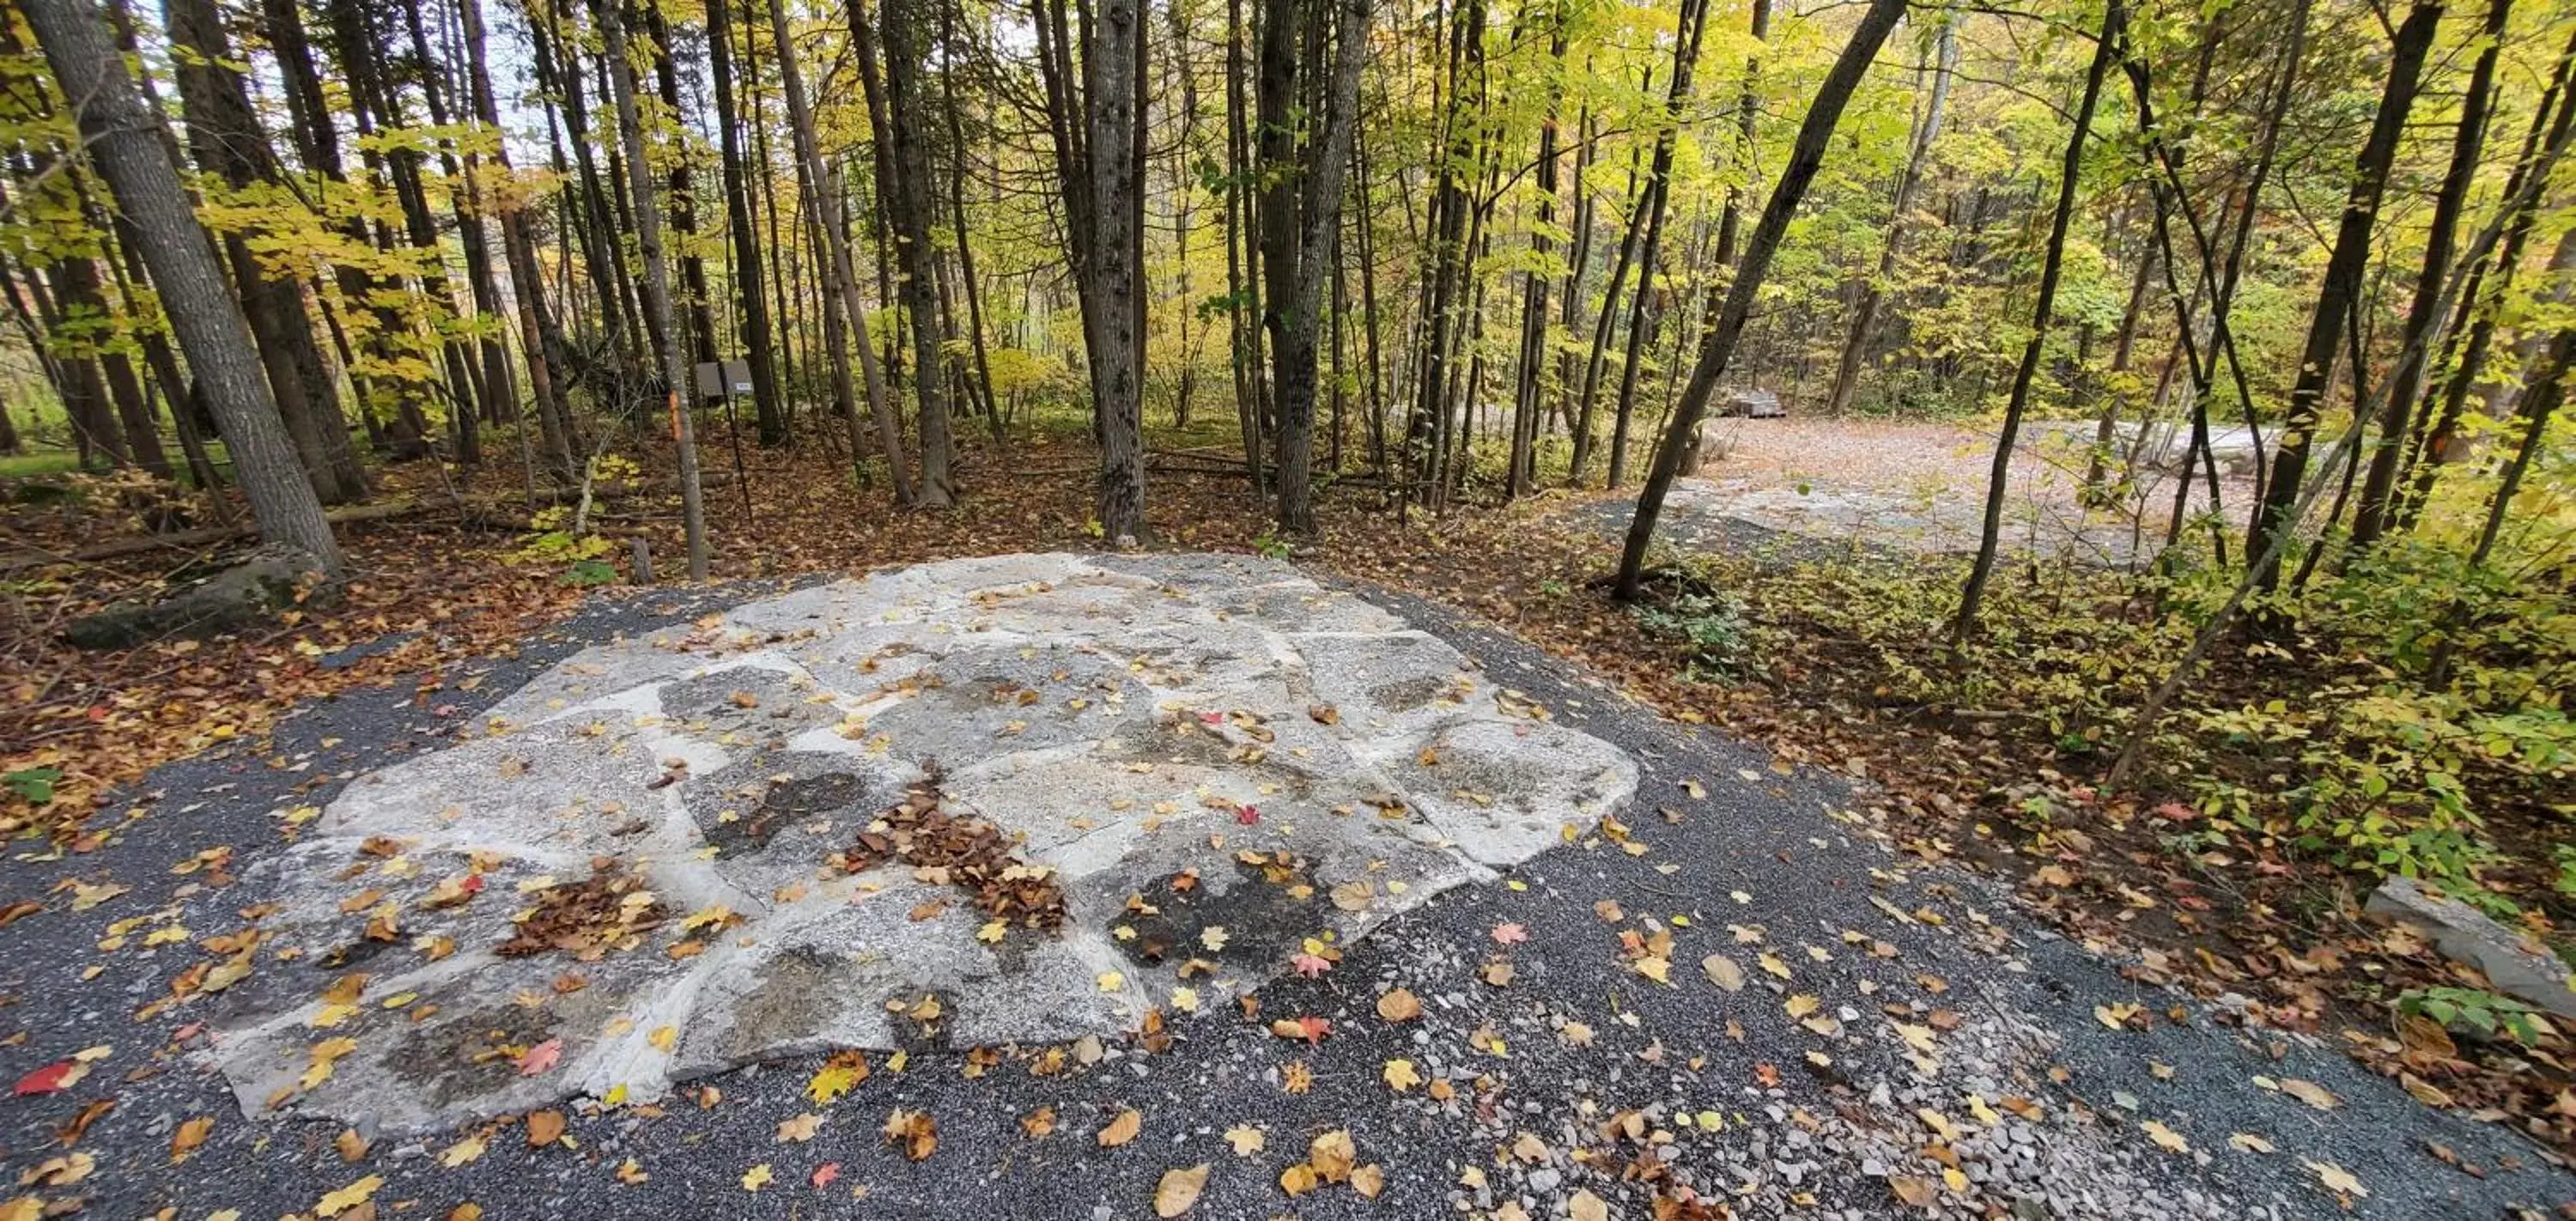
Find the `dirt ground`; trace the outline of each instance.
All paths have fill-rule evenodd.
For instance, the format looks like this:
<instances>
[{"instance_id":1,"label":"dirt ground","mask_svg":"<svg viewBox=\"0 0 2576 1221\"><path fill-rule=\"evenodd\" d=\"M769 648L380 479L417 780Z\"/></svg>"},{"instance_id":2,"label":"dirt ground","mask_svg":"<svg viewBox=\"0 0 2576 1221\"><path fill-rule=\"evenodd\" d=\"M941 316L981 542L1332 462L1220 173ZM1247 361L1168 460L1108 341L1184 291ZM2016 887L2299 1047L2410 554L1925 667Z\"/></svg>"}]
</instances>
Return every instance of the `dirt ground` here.
<instances>
[{"instance_id":1,"label":"dirt ground","mask_svg":"<svg viewBox=\"0 0 2576 1221\"><path fill-rule=\"evenodd\" d=\"M1703 465L1699 477L1676 486L1669 511L1677 536L1704 542L1740 536L1743 522L1771 532L1940 553L1972 552L1977 542L1994 445L1995 425L1792 418L1719 420L1711 425L1722 454ZM2003 526L2007 546L2070 554L2097 562L2123 564L2154 551L2169 516L2174 483L2165 473L2146 467L2119 506L2090 510L2079 504L2090 424L2042 421L2026 428L2015 449ZM2252 498L2251 479L2230 473L2220 491L2230 519L2238 522Z\"/></svg>"}]
</instances>

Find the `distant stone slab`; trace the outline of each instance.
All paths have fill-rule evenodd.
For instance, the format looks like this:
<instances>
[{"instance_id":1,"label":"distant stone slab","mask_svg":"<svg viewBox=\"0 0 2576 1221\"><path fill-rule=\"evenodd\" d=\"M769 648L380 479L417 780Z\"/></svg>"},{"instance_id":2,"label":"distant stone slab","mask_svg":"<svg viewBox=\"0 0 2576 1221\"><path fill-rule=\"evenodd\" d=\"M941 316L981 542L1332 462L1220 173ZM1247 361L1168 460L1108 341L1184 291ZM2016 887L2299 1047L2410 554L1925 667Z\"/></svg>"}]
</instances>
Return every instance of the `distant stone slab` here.
<instances>
[{"instance_id":1,"label":"distant stone slab","mask_svg":"<svg viewBox=\"0 0 2576 1221\"><path fill-rule=\"evenodd\" d=\"M2392 875L2376 888L2366 903L2365 914L2384 923L2404 925L2431 939L2444 957L2482 972L2495 991L2520 999L2562 1020L2576 1021L2576 972L2534 940L2516 934L2464 903L2428 892L2412 879Z\"/></svg>"},{"instance_id":2,"label":"distant stone slab","mask_svg":"<svg viewBox=\"0 0 2576 1221\"><path fill-rule=\"evenodd\" d=\"M1339 947L1439 892L1524 860L1630 801L1637 777L1630 758L1486 679L1439 639L1278 563L1233 557L1095 557L1051 553L950 561L805 589L571 656L502 701L468 741L357 778L265 870L278 896L254 970L225 992L219 1062L247 1112L293 1111L422 1132L583 1095L649 1101L680 1081L766 1058L844 1048L1041 1043L1122 1031L1187 988L1213 1007L1285 970L1310 940ZM1057 919L1011 907L1011 895L1055 894ZM936 776L936 826L919 820L919 793Z\"/></svg>"}]
</instances>

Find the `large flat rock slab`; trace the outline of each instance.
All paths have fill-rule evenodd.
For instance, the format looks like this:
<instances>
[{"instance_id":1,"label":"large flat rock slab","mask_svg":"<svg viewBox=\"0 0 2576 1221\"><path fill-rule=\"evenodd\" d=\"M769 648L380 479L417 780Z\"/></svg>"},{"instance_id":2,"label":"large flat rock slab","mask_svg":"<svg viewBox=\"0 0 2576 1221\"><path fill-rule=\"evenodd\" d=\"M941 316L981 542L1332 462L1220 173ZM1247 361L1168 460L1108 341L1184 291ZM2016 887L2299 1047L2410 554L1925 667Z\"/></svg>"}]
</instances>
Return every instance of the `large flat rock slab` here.
<instances>
[{"instance_id":1,"label":"large flat rock slab","mask_svg":"<svg viewBox=\"0 0 2576 1221\"><path fill-rule=\"evenodd\" d=\"M680 1082L771 1057L822 1051L1053 1042L1132 1029L1150 1009L1221 1005L1309 957L1331 958L1390 918L1585 832L1631 800L1639 774L1629 755L1496 684L1440 639L1281 564L1228 557L1090 557L1056 554L958 560L803 589L571 655L498 702L465 741L358 777L253 873L278 896L257 925L265 967L223 994L218 1063L246 1111L325 1115L394 1131L433 1131L578 1095L642 1102Z\"/></svg>"}]
</instances>

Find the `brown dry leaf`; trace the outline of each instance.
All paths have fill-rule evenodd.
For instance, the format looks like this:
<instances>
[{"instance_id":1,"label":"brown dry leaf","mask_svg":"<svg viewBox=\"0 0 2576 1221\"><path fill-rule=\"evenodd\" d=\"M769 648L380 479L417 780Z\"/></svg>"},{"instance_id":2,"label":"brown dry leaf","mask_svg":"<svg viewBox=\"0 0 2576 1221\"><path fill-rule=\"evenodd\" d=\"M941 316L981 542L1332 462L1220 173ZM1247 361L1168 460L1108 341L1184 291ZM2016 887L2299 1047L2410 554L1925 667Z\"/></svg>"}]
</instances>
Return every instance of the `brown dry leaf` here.
<instances>
[{"instance_id":1,"label":"brown dry leaf","mask_svg":"<svg viewBox=\"0 0 2576 1221\"><path fill-rule=\"evenodd\" d=\"M1120 1147L1134 1139L1141 1130L1142 1117L1138 1110L1131 1108L1122 1111L1095 1135L1100 1147L1111 1148Z\"/></svg>"},{"instance_id":2,"label":"brown dry leaf","mask_svg":"<svg viewBox=\"0 0 2576 1221\"><path fill-rule=\"evenodd\" d=\"M1931 1180L1915 1176L1900 1175L1889 1178L1890 1186L1895 1195L1902 1203L1914 1207L1929 1207L1937 1201L1939 1186Z\"/></svg>"},{"instance_id":3,"label":"brown dry leaf","mask_svg":"<svg viewBox=\"0 0 2576 1221\"><path fill-rule=\"evenodd\" d=\"M1408 990L1399 987L1382 995L1377 999L1376 1010L1381 1018L1390 1022L1402 1022L1418 1018L1424 1013L1420 1000Z\"/></svg>"},{"instance_id":4,"label":"brown dry leaf","mask_svg":"<svg viewBox=\"0 0 2576 1221\"><path fill-rule=\"evenodd\" d=\"M1211 1166L1205 1162L1188 1168L1167 1170L1158 1182L1154 1198L1155 1215L1160 1218L1175 1218L1187 1213L1196 1203L1210 1175Z\"/></svg>"},{"instance_id":5,"label":"brown dry leaf","mask_svg":"<svg viewBox=\"0 0 2576 1221\"><path fill-rule=\"evenodd\" d=\"M938 1143L937 1123L934 1117L925 1112L897 1108L891 1112L881 1131L887 1143L897 1146L908 1159L917 1162L924 1160L934 1152Z\"/></svg>"},{"instance_id":6,"label":"brown dry leaf","mask_svg":"<svg viewBox=\"0 0 2576 1221\"><path fill-rule=\"evenodd\" d=\"M1050 1135L1057 1127L1057 1113L1052 1105L1043 1105L1036 1110L1019 1118L1019 1124L1030 1139L1042 1139Z\"/></svg>"},{"instance_id":7,"label":"brown dry leaf","mask_svg":"<svg viewBox=\"0 0 2576 1221\"><path fill-rule=\"evenodd\" d=\"M1321 1181L1314 1168L1306 1162L1300 1162L1287 1167L1280 1176L1279 1183L1284 1192L1292 1196L1300 1195L1315 1190Z\"/></svg>"},{"instance_id":8,"label":"brown dry leaf","mask_svg":"<svg viewBox=\"0 0 2576 1221\"><path fill-rule=\"evenodd\" d=\"M817 1133L824 1118L821 1114L808 1112L780 1121L776 1129L776 1139L783 1143L802 1143L810 1141Z\"/></svg>"},{"instance_id":9,"label":"brown dry leaf","mask_svg":"<svg viewBox=\"0 0 2576 1221\"><path fill-rule=\"evenodd\" d=\"M365 1157L371 1145L370 1141L356 1130L352 1128L342 1130L334 1140L334 1148L344 1162L354 1163Z\"/></svg>"},{"instance_id":10,"label":"brown dry leaf","mask_svg":"<svg viewBox=\"0 0 2576 1221\"><path fill-rule=\"evenodd\" d=\"M2160 1121L2151 1119L2141 1122L2141 1130L2147 1133L2157 1146L2173 1153L2190 1153L2190 1145L2186 1138Z\"/></svg>"},{"instance_id":11,"label":"brown dry leaf","mask_svg":"<svg viewBox=\"0 0 2576 1221\"><path fill-rule=\"evenodd\" d=\"M1607 1204L1587 1189L1579 1189L1568 1203L1569 1214L1573 1221L1608 1221L1609 1213Z\"/></svg>"},{"instance_id":12,"label":"brown dry leaf","mask_svg":"<svg viewBox=\"0 0 2576 1221\"><path fill-rule=\"evenodd\" d=\"M2300 1079L2288 1078L2280 1081L2280 1090L2319 1110L2333 1110L2341 1104L2341 1100L2331 1092L2317 1083Z\"/></svg>"},{"instance_id":13,"label":"brown dry leaf","mask_svg":"<svg viewBox=\"0 0 2576 1221\"><path fill-rule=\"evenodd\" d=\"M1722 954L1711 954L1702 960L1703 972L1712 983L1729 992L1740 991L1745 983L1745 976L1742 968L1730 958Z\"/></svg>"},{"instance_id":14,"label":"brown dry leaf","mask_svg":"<svg viewBox=\"0 0 2576 1221\"><path fill-rule=\"evenodd\" d=\"M1351 1173L1350 1182L1354 1190L1363 1197L1372 1200L1379 1196L1384 1186L1383 1168L1373 1163L1355 1168Z\"/></svg>"},{"instance_id":15,"label":"brown dry leaf","mask_svg":"<svg viewBox=\"0 0 2576 1221\"><path fill-rule=\"evenodd\" d=\"M1266 1146L1266 1133L1261 1129L1247 1125L1237 1125L1227 1130L1223 1136L1238 1156L1248 1157L1262 1151Z\"/></svg>"},{"instance_id":16,"label":"brown dry leaf","mask_svg":"<svg viewBox=\"0 0 2576 1221\"><path fill-rule=\"evenodd\" d=\"M547 1109L530 1113L526 1118L526 1138L530 1147L544 1147L555 1143L565 1131L566 1119L561 1110Z\"/></svg>"},{"instance_id":17,"label":"brown dry leaf","mask_svg":"<svg viewBox=\"0 0 2576 1221\"><path fill-rule=\"evenodd\" d=\"M211 1135L215 1121L210 1115L192 1118L180 1124L173 1134L170 1143L170 1158L174 1165L185 1161L197 1151Z\"/></svg>"}]
</instances>

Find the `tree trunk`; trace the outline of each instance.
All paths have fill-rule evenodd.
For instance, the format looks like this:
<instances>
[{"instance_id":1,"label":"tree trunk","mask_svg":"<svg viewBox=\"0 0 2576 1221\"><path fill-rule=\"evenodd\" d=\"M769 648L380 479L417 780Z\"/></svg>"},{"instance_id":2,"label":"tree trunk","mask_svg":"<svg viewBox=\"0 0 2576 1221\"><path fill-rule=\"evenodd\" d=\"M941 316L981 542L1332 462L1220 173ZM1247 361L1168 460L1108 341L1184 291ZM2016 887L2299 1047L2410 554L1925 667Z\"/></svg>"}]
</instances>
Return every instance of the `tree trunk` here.
<instances>
[{"instance_id":1,"label":"tree trunk","mask_svg":"<svg viewBox=\"0 0 2576 1221\"><path fill-rule=\"evenodd\" d=\"M1827 415L1840 416L1849 410L1856 390L1860 369L1874 340L1878 314L1900 258L1907 223L1931 148L1939 136L1952 79L1959 57L1955 18L1942 18L1933 52L1933 82L1923 117L1899 180L1875 275L1864 283L1851 320L1851 329L1842 349L1826 407Z\"/></svg>"},{"instance_id":2,"label":"tree trunk","mask_svg":"<svg viewBox=\"0 0 2576 1221\"><path fill-rule=\"evenodd\" d=\"M516 189L496 190L505 256L546 466L559 479L571 479L576 473L570 412L557 377L571 365L558 327L547 311L542 273L523 204ZM472 108L479 124L498 135L500 124L486 57L486 34L480 0L458 0L467 53ZM505 141L495 139L493 156L504 180L512 176Z\"/></svg>"},{"instance_id":3,"label":"tree trunk","mask_svg":"<svg viewBox=\"0 0 2576 1221\"><path fill-rule=\"evenodd\" d=\"M1746 248L1742 267L1729 287L1719 323L1703 347L1657 449L1624 542L1613 596L1624 602L1634 602L1641 594L1645 558L1688 438L1696 428L1738 342L1771 259L1819 167L1845 106L1888 34L1905 11L1906 0L1872 0L1814 95L1791 152Z\"/></svg>"},{"instance_id":4,"label":"tree trunk","mask_svg":"<svg viewBox=\"0 0 2576 1221\"><path fill-rule=\"evenodd\" d=\"M2062 268L2064 247L2078 194L2083 148L2109 66L2126 33L2121 0L2108 1L2061 167L2061 177L2033 310L2031 330L2015 375L1992 462L1983 515L1980 542L1952 628L1953 639L1964 639L1975 631L1984 594L1999 547L2004 503L2008 493L2010 462L2053 318L2054 302Z\"/></svg>"},{"instance_id":5,"label":"tree trunk","mask_svg":"<svg viewBox=\"0 0 2576 1221\"><path fill-rule=\"evenodd\" d=\"M938 269L933 242L932 170L923 130L928 104L918 77L930 51L927 29L915 7L923 0L886 0L880 10L885 58L887 124L892 182L881 185L881 200L893 231L913 346L921 471L918 502L926 508L946 508L955 500L946 370L937 297ZM850 0L854 25L860 16L860 0Z\"/></svg>"},{"instance_id":6,"label":"tree trunk","mask_svg":"<svg viewBox=\"0 0 2576 1221\"><path fill-rule=\"evenodd\" d=\"M316 494L296 458L244 323L164 144L155 115L147 109L112 42L103 16L85 0L21 0L19 8L32 26L76 119L90 158L136 231L141 249L175 333L223 430L242 486L265 539L303 549L334 576L344 565Z\"/></svg>"},{"instance_id":7,"label":"tree trunk","mask_svg":"<svg viewBox=\"0 0 2576 1221\"><path fill-rule=\"evenodd\" d=\"M2437 193L2421 266L2401 338L2401 360L2387 390L2351 536L2351 546L2357 550L2371 546L2385 529L2411 418L2431 359L2422 342L2438 319L2434 314L2442 285L2450 270L2458 223L2477 170L2511 0L2490 0L2483 32L2484 45L2470 76L2453 145L2452 160Z\"/></svg>"},{"instance_id":8,"label":"tree trunk","mask_svg":"<svg viewBox=\"0 0 2576 1221\"><path fill-rule=\"evenodd\" d=\"M2297 528L2288 511L2296 501L2326 390L2336 367L2344 316L2355 304L2371 252L2371 234L2389 173L2442 12L2442 0L2418 0L2396 33L2383 94L2351 186L2303 350L2269 479L2248 535L2248 552L2261 567L2255 574L2257 589L2269 590L2277 580L2279 548L2270 547L2274 533Z\"/></svg>"},{"instance_id":9,"label":"tree trunk","mask_svg":"<svg viewBox=\"0 0 2576 1221\"><path fill-rule=\"evenodd\" d=\"M1370 0L1334 0L1302 7L1297 0L1270 0L1262 38L1261 94L1264 267L1269 279L1265 323L1272 336L1278 422L1278 523L1283 534L1310 535L1314 532L1312 469L1318 342L1324 287L1341 218L1343 177L1349 157L1370 12ZM1323 108L1311 131L1299 132L1289 113L1297 98L1297 42L1320 46L1324 35L1318 17L1337 8L1339 13L1333 73L1322 89Z\"/></svg>"},{"instance_id":10,"label":"tree trunk","mask_svg":"<svg viewBox=\"0 0 2576 1221\"><path fill-rule=\"evenodd\" d=\"M1608 464L1607 486L1614 489L1624 485L1628 464L1628 444L1642 359L1653 324L1660 245L1669 196L1674 150L1684 108L1688 105L1696 61L1705 27L1708 6L1705 0L1682 0L1664 124L1658 131L1648 188L1651 198L1640 252L1638 282L1625 348Z\"/></svg>"},{"instance_id":11,"label":"tree trunk","mask_svg":"<svg viewBox=\"0 0 2576 1221\"><path fill-rule=\"evenodd\" d=\"M690 580L703 581L709 577L710 557L693 420L691 361L675 326L670 270L636 93L637 89L620 11L622 0L594 0L593 12L602 36L636 224L638 252L644 267L643 302L648 321L659 335L671 429L677 449Z\"/></svg>"},{"instance_id":12,"label":"tree trunk","mask_svg":"<svg viewBox=\"0 0 2576 1221\"><path fill-rule=\"evenodd\" d=\"M906 453L877 358L868 339L867 321L845 232L830 208L809 206L827 255L826 290L838 296L854 338L866 386L868 409L886 457L895 500L899 507L910 507L915 500ZM811 205L822 205L827 177L782 0L768 0L769 17L788 109L792 135ZM848 416L854 463L860 459L860 435L854 410Z\"/></svg>"},{"instance_id":13,"label":"tree trunk","mask_svg":"<svg viewBox=\"0 0 2576 1221\"><path fill-rule=\"evenodd\" d=\"M758 236L754 230L738 131L739 122L732 65L732 0L706 0L710 62L714 85L722 182L725 195L729 236L735 251L733 281L738 300L740 337L752 377L757 440L764 448L784 445L788 438L772 344L768 306L764 295Z\"/></svg>"},{"instance_id":14,"label":"tree trunk","mask_svg":"<svg viewBox=\"0 0 2576 1221\"><path fill-rule=\"evenodd\" d=\"M1119 546L1147 539L1145 471L1141 435L1142 362L1145 339L1143 264L1144 125L1143 62L1147 15L1140 0L1103 0L1090 27L1083 63L1086 130L1084 140L1090 232L1088 269L1081 281L1090 287L1095 347L1089 352L1096 428L1103 455L1096 507L1104 539Z\"/></svg>"}]
</instances>

